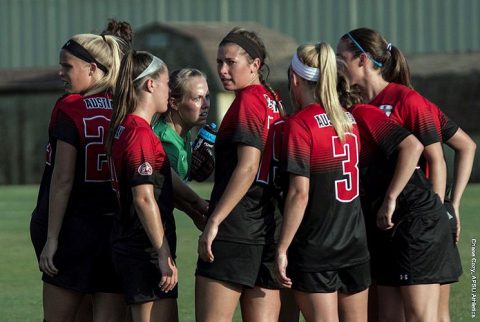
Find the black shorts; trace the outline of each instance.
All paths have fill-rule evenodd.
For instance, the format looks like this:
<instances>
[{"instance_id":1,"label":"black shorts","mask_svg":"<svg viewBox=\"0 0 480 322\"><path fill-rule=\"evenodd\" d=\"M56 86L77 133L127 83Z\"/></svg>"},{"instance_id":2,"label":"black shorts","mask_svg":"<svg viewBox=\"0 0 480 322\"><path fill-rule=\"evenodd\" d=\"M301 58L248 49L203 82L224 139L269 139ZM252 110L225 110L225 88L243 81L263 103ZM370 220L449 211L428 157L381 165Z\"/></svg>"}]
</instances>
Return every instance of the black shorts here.
<instances>
[{"instance_id":1,"label":"black shorts","mask_svg":"<svg viewBox=\"0 0 480 322\"><path fill-rule=\"evenodd\" d=\"M152 246L142 247L125 247L125 244L118 248L115 244L113 252L113 261L116 269L121 278L123 286L123 291L127 305L136 304L170 298L176 299L178 296L178 283L175 288L167 293L161 290L158 285L161 278L161 273L154 263L155 259L151 256L151 252L148 249ZM175 247L174 243L169 243L172 257L175 258Z\"/></svg>"},{"instance_id":2,"label":"black shorts","mask_svg":"<svg viewBox=\"0 0 480 322\"><path fill-rule=\"evenodd\" d=\"M261 245L240 244L235 242L221 241L215 240L212 245L212 251L215 258L213 263L205 262L199 258L197 264L196 275L222 281L241 285L249 288L258 287L270 289L279 289L280 287L275 278L274 268L275 262L275 244Z\"/></svg>"},{"instance_id":3,"label":"black shorts","mask_svg":"<svg viewBox=\"0 0 480 322\"><path fill-rule=\"evenodd\" d=\"M443 207L438 207L427 213L416 214L412 213L404 216L391 230L379 233L375 242L379 243L371 254L373 259L372 264L372 275L377 284L387 286L401 286L423 284L435 284L448 282L449 278L443 270L449 258L449 251L452 247L452 238L445 211Z\"/></svg>"},{"instance_id":4,"label":"black shorts","mask_svg":"<svg viewBox=\"0 0 480 322\"><path fill-rule=\"evenodd\" d=\"M443 280L442 284L447 284L457 282L462 273L462 268L461 261L459 253L457 246L456 240L457 230L456 232L457 224L457 219L455 211L451 202L446 199L444 203L445 213L446 217L452 238L452 242L447 250L444 266L442 273Z\"/></svg>"},{"instance_id":5,"label":"black shorts","mask_svg":"<svg viewBox=\"0 0 480 322\"><path fill-rule=\"evenodd\" d=\"M59 236L58 248L53 260L59 272L56 276L51 277L45 274L42 275L42 280L48 284L83 293L95 293L99 292L112 293L121 293L121 284L112 264L110 237L113 221L113 215L105 215L101 216L65 216ZM32 219L30 228L32 240L38 258L45 244L47 232L47 225L43 222Z\"/></svg>"},{"instance_id":6,"label":"black shorts","mask_svg":"<svg viewBox=\"0 0 480 322\"><path fill-rule=\"evenodd\" d=\"M304 272L296 270L291 270L287 268L287 276L291 278L292 282L292 289L304 292L313 293L331 293L337 291L347 294L352 294L360 292L367 289L371 285L370 268L369 262L357 265L341 268L340 269L317 272Z\"/></svg>"}]
</instances>

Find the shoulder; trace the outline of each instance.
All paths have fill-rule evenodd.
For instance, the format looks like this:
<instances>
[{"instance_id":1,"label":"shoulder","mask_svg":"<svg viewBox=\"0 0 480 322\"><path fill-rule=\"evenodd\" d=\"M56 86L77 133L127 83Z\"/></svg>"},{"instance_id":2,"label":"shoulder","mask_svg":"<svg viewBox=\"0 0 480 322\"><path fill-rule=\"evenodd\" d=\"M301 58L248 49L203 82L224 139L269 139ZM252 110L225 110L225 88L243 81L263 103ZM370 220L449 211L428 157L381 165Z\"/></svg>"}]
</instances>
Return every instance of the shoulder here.
<instances>
[{"instance_id":1,"label":"shoulder","mask_svg":"<svg viewBox=\"0 0 480 322\"><path fill-rule=\"evenodd\" d=\"M69 109L72 105L77 105L81 103L83 103L83 98L81 95L77 94L67 94L58 99L55 106L55 109L65 111Z\"/></svg>"},{"instance_id":2,"label":"shoulder","mask_svg":"<svg viewBox=\"0 0 480 322\"><path fill-rule=\"evenodd\" d=\"M263 85L251 85L237 92L235 100L239 103L249 102L250 103L260 103L263 105L267 105L270 98L271 100L270 94L264 87Z\"/></svg>"}]
</instances>

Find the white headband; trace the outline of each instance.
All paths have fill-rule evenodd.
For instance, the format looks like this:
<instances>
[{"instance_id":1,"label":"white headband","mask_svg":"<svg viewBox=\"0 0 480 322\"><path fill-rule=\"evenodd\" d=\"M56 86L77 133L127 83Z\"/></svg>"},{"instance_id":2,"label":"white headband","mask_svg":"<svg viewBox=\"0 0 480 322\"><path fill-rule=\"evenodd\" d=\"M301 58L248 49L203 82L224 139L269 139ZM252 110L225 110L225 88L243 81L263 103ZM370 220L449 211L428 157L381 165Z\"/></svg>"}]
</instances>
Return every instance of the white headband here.
<instances>
[{"instance_id":1,"label":"white headband","mask_svg":"<svg viewBox=\"0 0 480 322\"><path fill-rule=\"evenodd\" d=\"M134 82L144 77L152 74L158 70L164 63L162 60L157 57L150 54L148 54L152 57L152 61L151 62L145 70L132 81Z\"/></svg>"},{"instance_id":2,"label":"white headband","mask_svg":"<svg viewBox=\"0 0 480 322\"><path fill-rule=\"evenodd\" d=\"M291 66L294 72L296 73L302 78L309 81L318 81L320 72L321 71L317 68L312 67L304 65L299 59L297 54L295 53L293 57L291 62Z\"/></svg>"}]
</instances>

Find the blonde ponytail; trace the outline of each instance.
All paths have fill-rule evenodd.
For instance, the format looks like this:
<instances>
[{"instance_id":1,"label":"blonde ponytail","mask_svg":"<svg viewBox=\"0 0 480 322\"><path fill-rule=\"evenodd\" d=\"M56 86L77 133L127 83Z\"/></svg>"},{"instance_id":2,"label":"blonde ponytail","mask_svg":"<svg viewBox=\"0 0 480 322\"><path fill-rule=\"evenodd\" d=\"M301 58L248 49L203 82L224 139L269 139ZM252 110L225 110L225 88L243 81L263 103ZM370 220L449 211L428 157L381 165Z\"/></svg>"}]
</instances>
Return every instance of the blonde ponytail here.
<instances>
[{"instance_id":1,"label":"blonde ponytail","mask_svg":"<svg viewBox=\"0 0 480 322\"><path fill-rule=\"evenodd\" d=\"M297 51L298 57L303 64L311 67L318 68L320 72L318 82L308 81L314 87L315 97L325 110L330 121L340 139L344 141L345 133L352 131L352 123L346 114L339 101L337 90L337 69L336 56L332 48L328 43L323 42L316 45L307 44L300 46Z\"/></svg>"}]
</instances>

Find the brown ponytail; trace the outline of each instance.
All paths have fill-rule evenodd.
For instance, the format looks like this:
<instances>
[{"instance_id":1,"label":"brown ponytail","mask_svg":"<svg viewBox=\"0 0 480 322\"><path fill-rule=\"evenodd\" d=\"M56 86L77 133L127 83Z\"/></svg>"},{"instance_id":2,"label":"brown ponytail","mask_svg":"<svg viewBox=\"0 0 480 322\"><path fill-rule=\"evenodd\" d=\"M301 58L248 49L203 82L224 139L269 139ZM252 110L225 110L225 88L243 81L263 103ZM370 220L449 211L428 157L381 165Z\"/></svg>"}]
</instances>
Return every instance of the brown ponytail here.
<instances>
[{"instance_id":1,"label":"brown ponytail","mask_svg":"<svg viewBox=\"0 0 480 322\"><path fill-rule=\"evenodd\" d=\"M162 62L158 69L153 72L148 74L137 80L136 79L150 64L154 58L149 52L138 52L131 50L122 58L119 76L116 83L116 88L113 97L113 110L106 145L107 153L111 155L111 149L115 133L127 114L133 113L137 107L137 100L138 92L143 84L147 77L156 78L162 73L166 71L166 65Z\"/></svg>"},{"instance_id":2,"label":"brown ponytail","mask_svg":"<svg viewBox=\"0 0 480 322\"><path fill-rule=\"evenodd\" d=\"M386 81L401 84L408 87L412 87L409 67L406 59L402 52L396 47L387 42L383 36L378 32L374 30L366 28L360 28L353 30L341 37L341 41L345 42L347 50L353 53L354 57L356 57L363 53L370 55L370 57L375 63L373 64L374 68L380 69L382 76Z\"/></svg>"}]
</instances>

